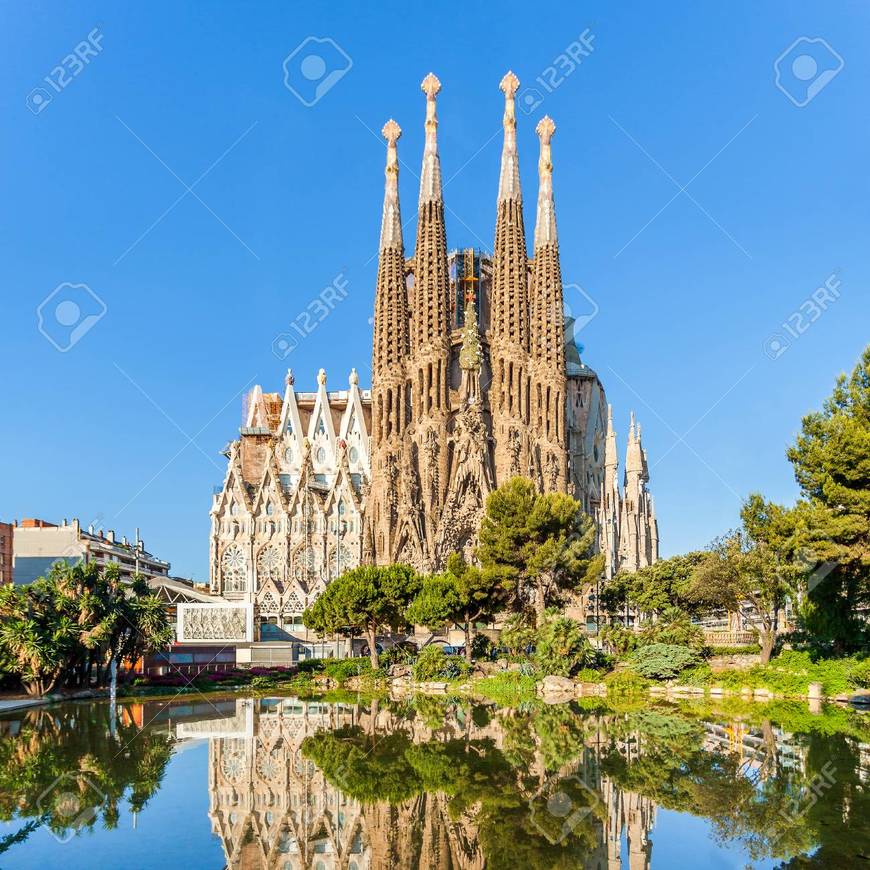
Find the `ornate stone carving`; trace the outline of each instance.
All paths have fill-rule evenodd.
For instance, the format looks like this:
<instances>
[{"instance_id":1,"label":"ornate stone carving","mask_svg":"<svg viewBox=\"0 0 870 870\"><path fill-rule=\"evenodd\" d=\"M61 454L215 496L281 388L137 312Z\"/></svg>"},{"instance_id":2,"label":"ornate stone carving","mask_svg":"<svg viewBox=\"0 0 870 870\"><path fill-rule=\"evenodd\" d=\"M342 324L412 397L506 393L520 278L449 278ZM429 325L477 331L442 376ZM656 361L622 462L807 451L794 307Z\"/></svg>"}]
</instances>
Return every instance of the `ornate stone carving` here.
<instances>
[{"instance_id":1,"label":"ornate stone carving","mask_svg":"<svg viewBox=\"0 0 870 870\"><path fill-rule=\"evenodd\" d=\"M210 604L201 606L193 605L183 606L180 611L183 617L182 628L182 636L185 641L247 641L247 623L248 609L244 606L219 606Z\"/></svg>"}]
</instances>

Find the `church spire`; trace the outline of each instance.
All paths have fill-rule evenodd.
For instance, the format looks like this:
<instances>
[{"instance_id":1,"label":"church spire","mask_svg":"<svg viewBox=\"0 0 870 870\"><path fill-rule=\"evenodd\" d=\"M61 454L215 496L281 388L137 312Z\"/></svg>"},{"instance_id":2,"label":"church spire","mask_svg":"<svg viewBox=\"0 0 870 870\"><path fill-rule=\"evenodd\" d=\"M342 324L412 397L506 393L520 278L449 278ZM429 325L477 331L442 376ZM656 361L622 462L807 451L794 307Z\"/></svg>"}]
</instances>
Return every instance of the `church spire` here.
<instances>
[{"instance_id":1,"label":"church spire","mask_svg":"<svg viewBox=\"0 0 870 870\"><path fill-rule=\"evenodd\" d=\"M549 116L544 116L538 124L536 130L540 141L539 174L539 188L537 206L537 214L534 243L536 252L541 245L557 243L557 238L552 181L551 140L556 128L555 124Z\"/></svg>"},{"instance_id":2,"label":"church spire","mask_svg":"<svg viewBox=\"0 0 870 870\"><path fill-rule=\"evenodd\" d=\"M385 188L380 241L380 249L375 301L372 375L380 382L382 376L389 379L398 374L408 352L408 309L404 270L404 256L398 190L398 160L396 143L402 133L399 125L391 118L383 127L382 133L387 142L387 153L385 175Z\"/></svg>"},{"instance_id":3,"label":"church spire","mask_svg":"<svg viewBox=\"0 0 870 870\"><path fill-rule=\"evenodd\" d=\"M426 95L425 141L422 169L419 201L421 205L427 201L442 201L442 187L440 161L437 143L437 129L438 123L436 111L436 97L441 88L441 83L435 75L430 72L421 83L421 88Z\"/></svg>"},{"instance_id":4,"label":"church spire","mask_svg":"<svg viewBox=\"0 0 870 870\"><path fill-rule=\"evenodd\" d=\"M437 147L437 120L435 99L441 88L438 78L430 72L420 85L426 96L425 142L421 180L416 245L414 257L413 322L411 341L412 353L416 356L431 345L449 355L450 313L450 290L440 164ZM446 412L446 359L441 374L436 378L434 403Z\"/></svg>"},{"instance_id":5,"label":"church spire","mask_svg":"<svg viewBox=\"0 0 870 870\"><path fill-rule=\"evenodd\" d=\"M503 351L511 344L518 352L528 351L527 258L516 142L515 95L521 83L511 71L501 79L500 88L504 92L505 103L503 119L504 139L497 205L497 215L493 264L491 332L494 339L504 344ZM516 393L521 388L518 384L509 388Z\"/></svg>"},{"instance_id":6,"label":"church spire","mask_svg":"<svg viewBox=\"0 0 870 870\"><path fill-rule=\"evenodd\" d=\"M605 469L616 468L618 464L616 437L613 422L613 416L612 405L608 405L608 413L605 448Z\"/></svg>"},{"instance_id":7,"label":"church spire","mask_svg":"<svg viewBox=\"0 0 870 870\"><path fill-rule=\"evenodd\" d=\"M385 190L380 242L380 250L387 248L403 248L402 232L398 188L398 182L399 164L397 154L397 141L401 135L401 127L391 118L383 127L382 134L387 142L387 159L385 173Z\"/></svg>"},{"instance_id":8,"label":"church spire","mask_svg":"<svg viewBox=\"0 0 870 870\"><path fill-rule=\"evenodd\" d=\"M500 88L505 96L505 106L503 120L504 136L498 194L498 201L512 199L522 203L519 170L516 131L515 95L519 87L519 79L510 71L501 79Z\"/></svg>"}]
</instances>

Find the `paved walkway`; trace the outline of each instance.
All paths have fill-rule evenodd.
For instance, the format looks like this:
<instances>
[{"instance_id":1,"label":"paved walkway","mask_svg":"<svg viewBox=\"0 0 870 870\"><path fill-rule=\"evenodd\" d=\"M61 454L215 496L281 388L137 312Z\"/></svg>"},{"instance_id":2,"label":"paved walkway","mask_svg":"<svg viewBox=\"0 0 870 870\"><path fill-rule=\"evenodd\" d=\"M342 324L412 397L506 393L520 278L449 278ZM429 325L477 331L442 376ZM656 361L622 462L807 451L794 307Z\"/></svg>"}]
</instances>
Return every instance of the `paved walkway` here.
<instances>
[{"instance_id":1,"label":"paved walkway","mask_svg":"<svg viewBox=\"0 0 870 870\"><path fill-rule=\"evenodd\" d=\"M49 702L44 699L22 698L20 699L10 699L0 700L0 714L11 712L36 706L44 705Z\"/></svg>"}]
</instances>

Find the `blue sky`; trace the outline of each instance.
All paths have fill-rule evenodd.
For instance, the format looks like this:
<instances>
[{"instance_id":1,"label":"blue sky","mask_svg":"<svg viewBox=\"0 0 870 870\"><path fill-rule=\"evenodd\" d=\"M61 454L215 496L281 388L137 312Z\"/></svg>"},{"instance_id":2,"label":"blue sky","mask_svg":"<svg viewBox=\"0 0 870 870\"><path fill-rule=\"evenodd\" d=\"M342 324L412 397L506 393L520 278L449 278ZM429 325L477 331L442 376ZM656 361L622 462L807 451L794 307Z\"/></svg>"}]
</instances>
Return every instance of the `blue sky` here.
<instances>
[{"instance_id":1,"label":"blue sky","mask_svg":"<svg viewBox=\"0 0 870 870\"><path fill-rule=\"evenodd\" d=\"M820 405L840 371L852 368L868 338L867 174L870 7L863 3L607 4L477 4L241 3L58 4L3 4L0 163L0 246L3 264L0 518L76 516L130 536L138 525L148 548L172 562L175 574L206 578L210 493L225 471L218 450L238 433L242 390L254 382L279 390L288 363L304 390L324 365L332 388L342 388L353 365L369 384L370 329L385 152L377 131L391 115L402 125L400 188L406 221L412 219L422 147L422 77L432 69L442 81L439 130L450 245L491 247L501 138L499 79L509 67L542 101L519 119L519 144L529 233L536 190L536 121L546 112L558 123L552 154L564 281L582 286L598 310L579 335L586 362L599 372L614 408L622 452L631 408L643 424L665 555L701 546L736 522L741 497L756 489L785 502L797 494L785 453L805 412ZM272 342L337 274L348 280L348 297L283 361L272 354ZM331 86L309 107L284 85L284 59L306 102L317 96L301 73L316 74L309 37L332 39L323 80ZM37 307L63 284L89 287L63 287L44 309L44 328L63 346L80 324L55 304L69 297L98 318L62 353L38 329ZM783 326L826 280L837 293L804 332L790 336ZM594 49L568 75L562 55L586 31ZM774 64L783 53L781 85L775 83Z\"/></svg>"}]
</instances>

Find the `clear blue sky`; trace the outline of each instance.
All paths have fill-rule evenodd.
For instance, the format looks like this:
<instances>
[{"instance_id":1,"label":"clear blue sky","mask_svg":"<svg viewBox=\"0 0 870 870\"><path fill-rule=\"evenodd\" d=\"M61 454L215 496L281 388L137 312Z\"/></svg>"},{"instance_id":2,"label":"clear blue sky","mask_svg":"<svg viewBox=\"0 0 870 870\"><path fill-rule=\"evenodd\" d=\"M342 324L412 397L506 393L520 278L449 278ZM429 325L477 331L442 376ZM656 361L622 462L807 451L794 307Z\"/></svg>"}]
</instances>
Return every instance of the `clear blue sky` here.
<instances>
[{"instance_id":1,"label":"clear blue sky","mask_svg":"<svg viewBox=\"0 0 870 870\"><path fill-rule=\"evenodd\" d=\"M0 518L78 516L130 536L138 524L149 549L172 562L174 573L205 579L211 491L225 473L219 449L238 432L242 389L255 381L280 390L288 363L304 390L324 365L332 388L342 388L352 365L369 384L370 330L385 152L377 131L391 115L402 125L400 186L406 222L416 202L424 104L418 83L431 68L442 79L439 132L451 246L492 245L502 112L498 82L508 67L544 98L529 114L520 113L519 142L529 232L536 189L536 121L545 111L555 119L555 185L564 281L582 285L599 308L579 337L614 406L622 452L631 408L643 424L665 555L701 546L736 522L740 499L753 490L789 502L797 493L785 453L805 412L820 405L839 371L852 368L868 338L868 101L870 9L865 3L642 3L499 4L497 13L478 4L236 3L61 4L3 3L0 162L0 242L3 266ZM106 313L63 354L37 329L37 306L64 282L90 286ZM283 61L309 36L333 38L353 63L330 54L325 76L339 72L316 104L308 108L284 85ZM270 351L273 340L339 272L349 281L349 296L282 362ZM836 269L840 297L775 360L765 354L765 342ZM587 27L595 50L550 93L536 81ZM47 329L63 344L78 324L57 295L48 307ZM792 50L783 83L799 106L775 85L774 62L800 36L827 40ZM309 45L291 59L293 81L314 96L302 72L318 73ZM96 29L97 55L65 60Z\"/></svg>"}]
</instances>

